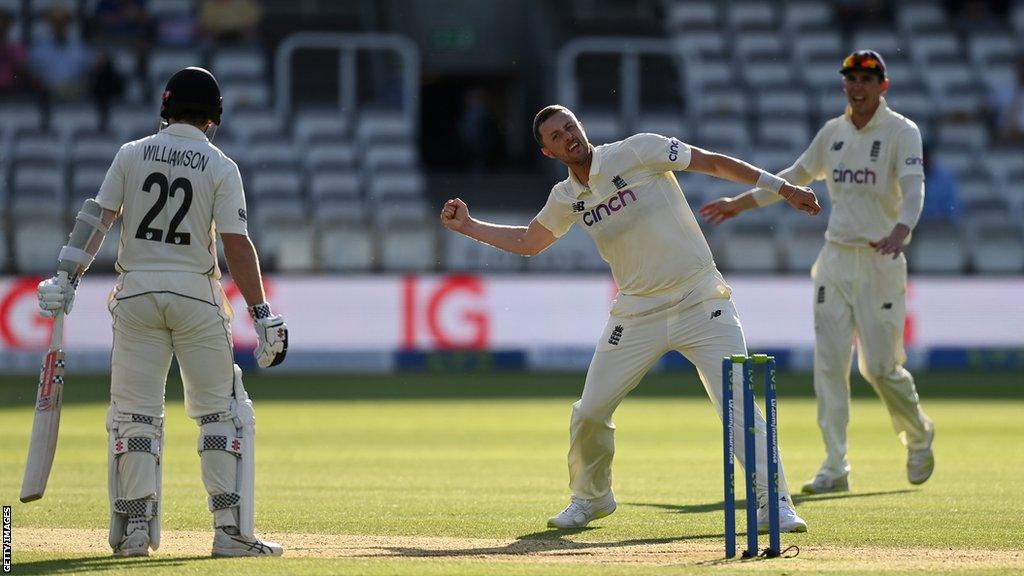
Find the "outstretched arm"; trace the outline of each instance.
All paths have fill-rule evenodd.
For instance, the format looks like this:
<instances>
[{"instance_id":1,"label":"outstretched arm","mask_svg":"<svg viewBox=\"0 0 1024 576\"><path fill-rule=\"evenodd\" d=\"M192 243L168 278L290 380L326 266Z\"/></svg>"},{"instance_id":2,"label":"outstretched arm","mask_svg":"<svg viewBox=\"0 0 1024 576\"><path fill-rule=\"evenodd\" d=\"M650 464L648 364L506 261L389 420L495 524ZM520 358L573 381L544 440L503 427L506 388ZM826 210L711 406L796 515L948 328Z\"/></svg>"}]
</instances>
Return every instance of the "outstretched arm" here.
<instances>
[{"instance_id":1,"label":"outstretched arm","mask_svg":"<svg viewBox=\"0 0 1024 576\"><path fill-rule=\"evenodd\" d=\"M769 205L784 199L781 195L766 189L758 188L753 188L735 197L723 197L705 204L700 210L701 215L711 224L719 224L745 211ZM800 187L808 185L814 179L798 163L776 174L781 178L794 185Z\"/></svg>"},{"instance_id":2,"label":"outstretched arm","mask_svg":"<svg viewBox=\"0 0 1024 576\"><path fill-rule=\"evenodd\" d=\"M441 211L441 222L446 228L502 250L523 256L533 256L543 251L557 239L552 232L535 220L528 226L505 226L476 220L470 216L468 206L460 198L447 200Z\"/></svg>"},{"instance_id":3,"label":"outstretched arm","mask_svg":"<svg viewBox=\"0 0 1024 576\"><path fill-rule=\"evenodd\" d=\"M810 215L817 215L821 209L813 191L808 188L795 186L784 179L764 171L738 159L696 148L691 148L692 156L688 170L706 174L742 184L754 185L758 188L778 195L793 207ZM717 224L735 215L743 210L755 207L759 204L754 197L747 197L732 205L733 199L722 199L702 207L701 213L710 223Z\"/></svg>"}]
</instances>

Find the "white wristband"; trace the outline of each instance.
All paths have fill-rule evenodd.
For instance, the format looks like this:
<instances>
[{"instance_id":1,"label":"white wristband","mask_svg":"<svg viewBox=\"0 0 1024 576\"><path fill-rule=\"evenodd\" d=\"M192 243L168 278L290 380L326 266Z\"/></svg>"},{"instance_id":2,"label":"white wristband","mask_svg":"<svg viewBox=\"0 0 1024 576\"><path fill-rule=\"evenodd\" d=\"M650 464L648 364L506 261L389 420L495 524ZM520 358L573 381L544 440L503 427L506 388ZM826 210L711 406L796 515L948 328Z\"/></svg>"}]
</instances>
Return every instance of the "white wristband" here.
<instances>
[{"instance_id":1,"label":"white wristband","mask_svg":"<svg viewBox=\"0 0 1024 576\"><path fill-rule=\"evenodd\" d=\"M762 171L756 183L756 187L762 189L778 194L782 187L787 183L784 179L768 172Z\"/></svg>"}]
</instances>

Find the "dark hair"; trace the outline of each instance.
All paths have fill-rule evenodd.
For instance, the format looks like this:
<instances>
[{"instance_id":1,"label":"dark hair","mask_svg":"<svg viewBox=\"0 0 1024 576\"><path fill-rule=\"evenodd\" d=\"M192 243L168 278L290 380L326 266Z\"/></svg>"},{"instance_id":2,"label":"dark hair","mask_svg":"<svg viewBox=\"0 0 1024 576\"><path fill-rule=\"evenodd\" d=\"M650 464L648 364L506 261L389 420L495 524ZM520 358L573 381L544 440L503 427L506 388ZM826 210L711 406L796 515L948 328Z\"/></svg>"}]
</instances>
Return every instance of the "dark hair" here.
<instances>
[{"instance_id":1,"label":"dark hair","mask_svg":"<svg viewBox=\"0 0 1024 576\"><path fill-rule=\"evenodd\" d=\"M565 112L572 116L573 114L569 109L561 105L556 104L547 106L540 110L536 115L533 122L533 134L536 141L539 145L544 146L539 129L540 125L557 112Z\"/></svg>"}]
</instances>

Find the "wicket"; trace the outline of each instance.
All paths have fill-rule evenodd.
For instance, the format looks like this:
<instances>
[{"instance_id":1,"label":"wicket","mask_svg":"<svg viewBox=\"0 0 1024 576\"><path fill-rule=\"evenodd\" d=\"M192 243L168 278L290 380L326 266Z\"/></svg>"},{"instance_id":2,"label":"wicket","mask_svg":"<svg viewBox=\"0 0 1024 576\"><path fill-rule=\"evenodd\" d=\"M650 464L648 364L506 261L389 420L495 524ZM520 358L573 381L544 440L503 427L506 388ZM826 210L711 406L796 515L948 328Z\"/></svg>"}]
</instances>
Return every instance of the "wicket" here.
<instances>
[{"instance_id":1,"label":"wicket","mask_svg":"<svg viewBox=\"0 0 1024 576\"><path fill-rule=\"evenodd\" d=\"M769 527L769 546L764 552L765 557L774 557L780 555L779 498L777 415L777 400L775 382L775 357L756 353L750 356L736 355L723 358L722 368L722 409L724 458L725 544L725 556L732 559L736 554L735 497L734 479L735 442L733 426L734 414L734 399L733 372L735 364L741 364L743 377L743 416L745 463L747 549L743 553L744 559L758 556L758 542L756 480L756 442L754 411L755 401L752 373L755 365L764 364L764 382L768 487L767 496Z\"/></svg>"}]
</instances>

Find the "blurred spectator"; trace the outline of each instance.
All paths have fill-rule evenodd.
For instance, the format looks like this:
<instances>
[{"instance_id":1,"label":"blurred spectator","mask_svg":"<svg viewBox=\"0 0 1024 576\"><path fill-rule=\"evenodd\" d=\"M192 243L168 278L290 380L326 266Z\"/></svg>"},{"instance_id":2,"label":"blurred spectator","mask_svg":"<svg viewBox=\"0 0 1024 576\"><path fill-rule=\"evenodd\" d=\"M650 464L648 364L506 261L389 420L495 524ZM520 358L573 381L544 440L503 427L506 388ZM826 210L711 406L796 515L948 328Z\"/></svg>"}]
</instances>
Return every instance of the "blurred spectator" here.
<instances>
[{"instance_id":1,"label":"blurred spectator","mask_svg":"<svg viewBox=\"0 0 1024 576\"><path fill-rule=\"evenodd\" d=\"M200 8L199 19L200 30L209 41L214 44L226 44L252 42L256 40L259 26L262 16L262 10L260 4L255 0L204 0Z\"/></svg>"},{"instance_id":2,"label":"blurred spectator","mask_svg":"<svg viewBox=\"0 0 1024 576\"><path fill-rule=\"evenodd\" d=\"M480 174L485 172L493 159L496 139L498 135L487 101L487 96L484 90L480 88L472 88L465 93L464 104L458 126L459 135L466 161L466 167L469 172Z\"/></svg>"},{"instance_id":3,"label":"blurred spectator","mask_svg":"<svg viewBox=\"0 0 1024 576\"><path fill-rule=\"evenodd\" d=\"M51 31L50 37L36 41L31 49L31 63L33 72L47 90L50 97L60 99L73 99L82 95L86 89L91 60L89 49L80 40L71 38L69 31L73 16L66 8L58 6L52 9L49 15Z\"/></svg>"},{"instance_id":4,"label":"blurred spectator","mask_svg":"<svg viewBox=\"0 0 1024 576\"><path fill-rule=\"evenodd\" d=\"M937 221L956 222L960 219L962 210L959 198L958 183L955 173L936 159L931 153L931 146L925 145L923 152L925 175L925 187L924 202L920 220L932 222Z\"/></svg>"},{"instance_id":5,"label":"blurred spectator","mask_svg":"<svg viewBox=\"0 0 1024 576\"><path fill-rule=\"evenodd\" d=\"M124 97L125 89L125 80L115 67L109 53L101 52L94 63L90 80L91 84L91 92L101 117L101 125L106 126L110 105Z\"/></svg>"},{"instance_id":6,"label":"blurred spectator","mask_svg":"<svg viewBox=\"0 0 1024 576\"><path fill-rule=\"evenodd\" d=\"M10 39L10 32L15 22L13 13L6 10L0 10L0 95L10 95L24 92L32 88L32 82L29 74L27 54L23 45Z\"/></svg>"},{"instance_id":7,"label":"blurred spectator","mask_svg":"<svg viewBox=\"0 0 1024 576\"><path fill-rule=\"evenodd\" d=\"M96 37L105 41L134 44L150 35L152 27L150 20L146 12L145 0L99 0L96 5L91 24Z\"/></svg>"},{"instance_id":8,"label":"blurred spectator","mask_svg":"<svg viewBox=\"0 0 1024 576\"><path fill-rule=\"evenodd\" d=\"M994 92L992 99L995 117L995 130L997 139L1004 142L1024 144L1024 54L1017 58L1017 72L1015 80Z\"/></svg>"}]
</instances>

